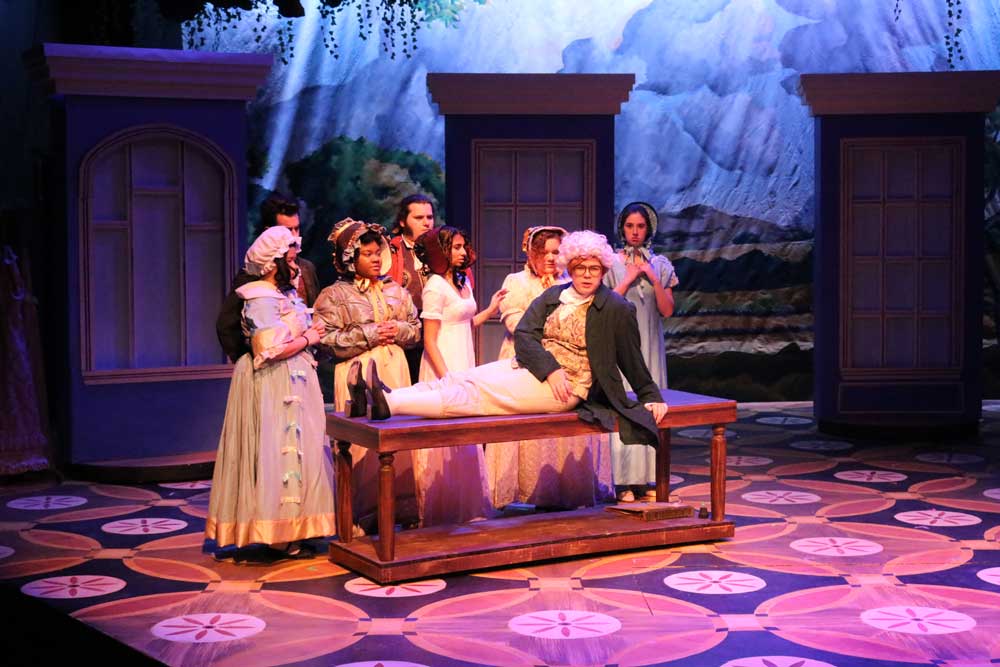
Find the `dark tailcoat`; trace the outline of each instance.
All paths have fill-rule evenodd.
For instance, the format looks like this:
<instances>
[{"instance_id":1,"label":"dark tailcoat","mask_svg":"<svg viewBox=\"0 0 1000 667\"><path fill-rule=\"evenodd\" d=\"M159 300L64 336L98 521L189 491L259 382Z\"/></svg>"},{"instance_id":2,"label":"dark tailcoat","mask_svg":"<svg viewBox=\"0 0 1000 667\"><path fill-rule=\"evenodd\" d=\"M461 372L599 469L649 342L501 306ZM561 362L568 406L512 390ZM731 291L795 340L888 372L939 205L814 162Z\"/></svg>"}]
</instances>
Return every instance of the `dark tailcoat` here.
<instances>
[{"instance_id":1,"label":"dark tailcoat","mask_svg":"<svg viewBox=\"0 0 1000 667\"><path fill-rule=\"evenodd\" d=\"M642 404L662 401L660 390L653 381L640 351L640 339L634 305L602 284L598 289L586 317L586 348L594 382L587 398L576 408L580 418L588 422L599 422L609 430L615 430L616 422L623 444L653 444L657 442L658 431L653 416ZM542 382L560 366L551 353L545 350L541 343L545 321L558 305L561 291L570 287L570 283L550 287L532 302L517 326L514 336L517 363ZM623 374L638 397L638 401L628 398L622 381Z\"/></svg>"}]
</instances>

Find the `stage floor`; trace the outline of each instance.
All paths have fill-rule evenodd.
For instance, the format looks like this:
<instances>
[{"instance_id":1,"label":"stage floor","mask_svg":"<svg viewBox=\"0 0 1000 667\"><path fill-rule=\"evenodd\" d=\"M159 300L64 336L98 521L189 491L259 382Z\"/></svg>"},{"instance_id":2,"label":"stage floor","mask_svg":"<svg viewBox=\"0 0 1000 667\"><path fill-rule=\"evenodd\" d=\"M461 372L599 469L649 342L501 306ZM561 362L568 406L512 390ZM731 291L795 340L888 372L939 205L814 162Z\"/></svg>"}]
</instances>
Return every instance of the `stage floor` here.
<instances>
[{"instance_id":1,"label":"stage floor","mask_svg":"<svg viewBox=\"0 0 1000 667\"><path fill-rule=\"evenodd\" d=\"M744 406L729 433L727 518L737 525L732 540L547 562L379 587L323 558L255 566L215 561L202 540L209 482L129 486L43 481L0 486L0 589L5 616L3 664L43 663L61 643L73 650L74 628L93 628L108 638L90 658L129 665L145 656L170 665L358 665L469 667L473 665L667 665L674 667L884 667L889 664L988 665L1000 659L1000 403L990 402L977 440L899 443L854 441L816 434L809 404ZM672 492L695 507L708 500L708 428L673 431Z\"/></svg>"}]
</instances>

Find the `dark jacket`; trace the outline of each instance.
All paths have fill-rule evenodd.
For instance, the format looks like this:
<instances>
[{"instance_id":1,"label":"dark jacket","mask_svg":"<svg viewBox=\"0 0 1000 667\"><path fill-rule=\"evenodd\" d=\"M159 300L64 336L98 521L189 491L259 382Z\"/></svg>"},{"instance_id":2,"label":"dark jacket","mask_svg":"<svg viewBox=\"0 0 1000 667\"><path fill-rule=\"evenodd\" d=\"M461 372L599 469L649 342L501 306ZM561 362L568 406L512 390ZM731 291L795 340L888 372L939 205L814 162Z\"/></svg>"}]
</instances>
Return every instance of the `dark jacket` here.
<instances>
[{"instance_id":1,"label":"dark jacket","mask_svg":"<svg viewBox=\"0 0 1000 667\"><path fill-rule=\"evenodd\" d=\"M310 261L303 257L299 256L296 261L300 270L300 281L304 292L303 299L307 307L313 307L320 291L319 283L315 265Z\"/></svg>"},{"instance_id":2,"label":"dark jacket","mask_svg":"<svg viewBox=\"0 0 1000 667\"><path fill-rule=\"evenodd\" d=\"M222 348L229 359L234 363L244 354L251 352L250 347L243 334L241 320L244 300L234 291L243 285L260 278L241 270L233 279L231 290L224 300L217 317L216 326L217 337ZM309 308L314 304L319 292L315 265L304 258L298 258L297 262L300 270L300 279L305 295L304 301Z\"/></svg>"},{"instance_id":3,"label":"dark jacket","mask_svg":"<svg viewBox=\"0 0 1000 667\"><path fill-rule=\"evenodd\" d=\"M640 351L640 339L634 305L602 284L598 289L586 317L586 347L594 381L587 399L576 408L580 418L588 422L598 422L612 432L617 427L623 443L657 444L658 432L653 416L642 404L663 401L659 388L652 379ZM570 283L550 287L532 302L517 326L514 336L516 361L542 382L560 366L551 353L545 350L541 342L546 319L558 305L561 291L570 287ZM627 379L639 400L632 400L626 394L621 375Z\"/></svg>"}]
</instances>

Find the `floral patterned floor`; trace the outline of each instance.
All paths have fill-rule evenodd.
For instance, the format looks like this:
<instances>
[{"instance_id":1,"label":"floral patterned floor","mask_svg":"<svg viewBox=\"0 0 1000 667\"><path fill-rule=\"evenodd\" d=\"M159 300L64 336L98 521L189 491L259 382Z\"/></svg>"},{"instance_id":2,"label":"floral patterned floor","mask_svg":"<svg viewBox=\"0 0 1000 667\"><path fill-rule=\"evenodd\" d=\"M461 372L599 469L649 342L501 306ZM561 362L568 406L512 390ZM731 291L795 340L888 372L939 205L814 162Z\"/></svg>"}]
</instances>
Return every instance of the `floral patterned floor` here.
<instances>
[{"instance_id":1,"label":"floral patterned floor","mask_svg":"<svg viewBox=\"0 0 1000 667\"><path fill-rule=\"evenodd\" d=\"M738 526L734 540L563 561L387 586L373 584L322 559L278 562L270 566L217 563L205 549L202 537L209 482L131 486L45 482L0 486L0 586L26 600L28 596L169 665L300 665L381 666L561 665L715 667L872 667L890 665L986 666L1000 664L1000 403L989 402L978 439L946 442L860 442L817 434L808 404L744 406L729 432L727 516ZM707 429L691 428L673 432L673 493L697 506L708 501Z\"/></svg>"}]
</instances>

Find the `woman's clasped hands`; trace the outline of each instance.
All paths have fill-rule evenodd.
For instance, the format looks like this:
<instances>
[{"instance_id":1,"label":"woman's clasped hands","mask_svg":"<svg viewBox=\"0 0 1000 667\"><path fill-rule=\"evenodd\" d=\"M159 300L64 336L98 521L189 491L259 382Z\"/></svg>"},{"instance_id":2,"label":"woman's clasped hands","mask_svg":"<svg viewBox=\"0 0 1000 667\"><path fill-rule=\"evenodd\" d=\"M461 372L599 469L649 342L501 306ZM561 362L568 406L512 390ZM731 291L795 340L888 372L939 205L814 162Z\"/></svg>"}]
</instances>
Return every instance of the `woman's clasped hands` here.
<instances>
[{"instance_id":1,"label":"woman's clasped hands","mask_svg":"<svg viewBox=\"0 0 1000 667\"><path fill-rule=\"evenodd\" d=\"M394 320L388 320L377 324L376 330L378 338L377 341L377 345L389 345L394 343L399 330L398 322Z\"/></svg>"}]
</instances>

